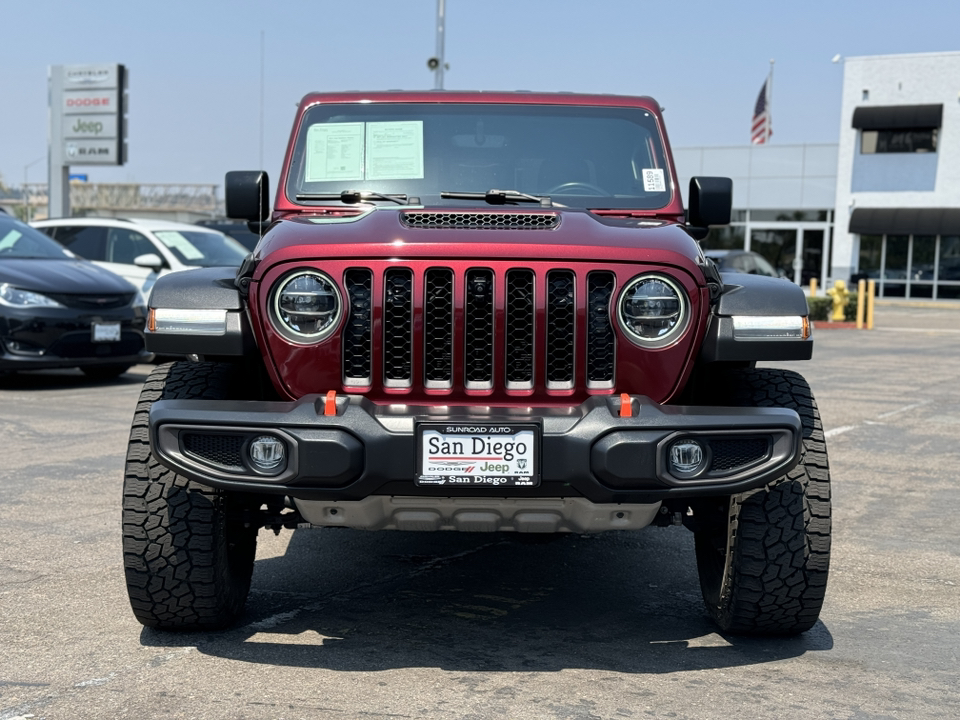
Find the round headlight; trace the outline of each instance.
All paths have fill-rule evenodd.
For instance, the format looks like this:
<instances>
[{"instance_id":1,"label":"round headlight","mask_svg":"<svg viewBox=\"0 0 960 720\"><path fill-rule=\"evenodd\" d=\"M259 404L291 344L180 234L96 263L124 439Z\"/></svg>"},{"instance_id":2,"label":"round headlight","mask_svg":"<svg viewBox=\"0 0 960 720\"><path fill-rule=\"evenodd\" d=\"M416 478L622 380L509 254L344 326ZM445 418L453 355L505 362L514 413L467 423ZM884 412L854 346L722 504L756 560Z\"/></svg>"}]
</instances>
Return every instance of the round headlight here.
<instances>
[{"instance_id":1,"label":"round headlight","mask_svg":"<svg viewBox=\"0 0 960 720\"><path fill-rule=\"evenodd\" d=\"M324 274L314 271L296 273L282 280L275 289L273 299L274 324L283 335L296 342L317 342L327 337L337 326L341 313L341 304L339 292L334 282Z\"/></svg>"},{"instance_id":2,"label":"round headlight","mask_svg":"<svg viewBox=\"0 0 960 720\"><path fill-rule=\"evenodd\" d=\"M638 344L649 347L659 347L673 342L681 333L687 322L688 313L687 304L684 293L674 281L659 275L641 275L630 281L621 293L618 305L618 317L621 326L629 338Z\"/></svg>"}]
</instances>

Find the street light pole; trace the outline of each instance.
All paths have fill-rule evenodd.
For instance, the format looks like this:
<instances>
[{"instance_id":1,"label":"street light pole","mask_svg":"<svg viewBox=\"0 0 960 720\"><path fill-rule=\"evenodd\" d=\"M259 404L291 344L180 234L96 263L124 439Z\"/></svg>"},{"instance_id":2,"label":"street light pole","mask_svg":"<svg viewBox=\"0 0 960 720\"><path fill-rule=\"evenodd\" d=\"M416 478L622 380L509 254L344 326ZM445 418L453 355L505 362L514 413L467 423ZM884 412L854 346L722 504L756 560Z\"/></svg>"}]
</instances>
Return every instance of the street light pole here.
<instances>
[{"instance_id":1,"label":"street light pole","mask_svg":"<svg viewBox=\"0 0 960 720\"><path fill-rule=\"evenodd\" d=\"M29 223L31 214L28 198L28 169L39 162L45 160L47 156L45 155L29 163L24 166L24 179L22 189L22 194L24 206L24 214L25 222Z\"/></svg>"},{"instance_id":2,"label":"street light pole","mask_svg":"<svg viewBox=\"0 0 960 720\"><path fill-rule=\"evenodd\" d=\"M445 0L438 0L437 7L436 59L438 60L435 70L435 89L442 90L444 87L444 71L445 65L444 48L445 16Z\"/></svg>"}]
</instances>

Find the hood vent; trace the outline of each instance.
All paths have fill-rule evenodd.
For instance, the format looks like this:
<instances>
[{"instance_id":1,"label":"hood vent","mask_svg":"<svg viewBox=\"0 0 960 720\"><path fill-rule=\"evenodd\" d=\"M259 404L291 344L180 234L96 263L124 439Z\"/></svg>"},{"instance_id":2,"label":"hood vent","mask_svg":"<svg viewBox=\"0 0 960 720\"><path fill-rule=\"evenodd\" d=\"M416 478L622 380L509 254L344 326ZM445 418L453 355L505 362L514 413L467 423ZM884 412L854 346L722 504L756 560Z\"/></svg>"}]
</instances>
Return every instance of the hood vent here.
<instances>
[{"instance_id":1,"label":"hood vent","mask_svg":"<svg viewBox=\"0 0 960 720\"><path fill-rule=\"evenodd\" d=\"M415 228L458 229L504 229L527 230L546 230L558 227L560 220L559 215L554 213L484 212L401 212L401 221L405 226Z\"/></svg>"}]
</instances>

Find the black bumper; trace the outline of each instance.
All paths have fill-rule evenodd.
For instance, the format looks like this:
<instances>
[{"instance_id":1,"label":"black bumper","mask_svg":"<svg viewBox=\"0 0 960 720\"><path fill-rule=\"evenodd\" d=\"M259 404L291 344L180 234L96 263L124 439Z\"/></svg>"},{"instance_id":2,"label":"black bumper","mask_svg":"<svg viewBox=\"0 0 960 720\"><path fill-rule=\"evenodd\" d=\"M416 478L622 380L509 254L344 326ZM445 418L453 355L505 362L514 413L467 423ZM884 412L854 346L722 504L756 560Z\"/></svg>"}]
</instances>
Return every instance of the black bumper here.
<instances>
[{"instance_id":1,"label":"black bumper","mask_svg":"<svg viewBox=\"0 0 960 720\"><path fill-rule=\"evenodd\" d=\"M119 308L92 311L88 309L66 308L0 308L0 371L85 367L101 365L129 365L150 361L154 355L145 349L144 331L146 320L143 308L127 306ZM93 342L92 323L120 323L121 332L119 340L107 342Z\"/></svg>"},{"instance_id":2,"label":"black bumper","mask_svg":"<svg viewBox=\"0 0 960 720\"><path fill-rule=\"evenodd\" d=\"M775 408L724 408L657 405L641 395L632 397L632 417L620 417L620 397L595 397L575 407L490 408L377 405L360 396L338 397L336 415L324 415L324 397L312 396L293 403L190 400L157 400L150 410L150 437L154 454L166 466L202 484L241 491L282 494L305 500L358 500L373 495L556 497L584 497L596 503L647 503L678 497L727 495L763 486L793 468L800 461L802 425L794 410ZM418 422L533 423L541 427L541 483L535 487L487 487L415 486L416 427ZM281 437L289 451L285 469L273 477L260 475L222 449L244 447L243 443L262 433ZM723 446L740 448L693 479L676 478L668 466L669 446L679 438L696 438L705 446L708 459Z\"/></svg>"}]
</instances>

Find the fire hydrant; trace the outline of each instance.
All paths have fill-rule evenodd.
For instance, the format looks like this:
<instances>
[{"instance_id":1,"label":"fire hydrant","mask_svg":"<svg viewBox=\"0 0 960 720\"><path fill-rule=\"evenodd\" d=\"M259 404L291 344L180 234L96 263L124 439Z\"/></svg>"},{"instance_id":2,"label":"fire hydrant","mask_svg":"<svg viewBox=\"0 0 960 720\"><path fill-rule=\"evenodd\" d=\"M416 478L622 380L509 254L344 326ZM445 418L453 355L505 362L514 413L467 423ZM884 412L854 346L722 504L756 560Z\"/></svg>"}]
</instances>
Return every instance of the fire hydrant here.
<instances>
[{"instance_id":1,"label":"fire hydrant","mask_svg":"<svg viewBox=\"0 0 960 720\"><path fill-rule=\"evenodd\" d=\"M845 317L844 309L851 294L846 288L844 280L836 280L834 287L826 291L826 294L832 298L833 306L830 321L843 321Z\"/></svg>"}]
</instances>

